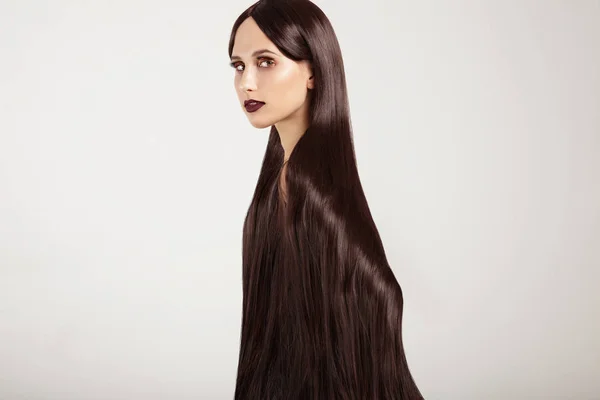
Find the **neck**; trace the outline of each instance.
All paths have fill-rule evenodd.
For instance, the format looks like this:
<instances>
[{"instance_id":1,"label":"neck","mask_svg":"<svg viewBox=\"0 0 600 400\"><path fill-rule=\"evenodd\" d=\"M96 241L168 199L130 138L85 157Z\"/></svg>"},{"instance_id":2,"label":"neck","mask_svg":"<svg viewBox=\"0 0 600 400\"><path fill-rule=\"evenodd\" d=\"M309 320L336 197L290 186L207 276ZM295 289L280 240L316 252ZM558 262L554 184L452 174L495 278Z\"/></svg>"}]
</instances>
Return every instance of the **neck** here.
<instances>
[{"instance_id":1,"label":"neck","mask_svg":"<svg viewBox=\"0 0 600 400\"><path fill-rule=\"evenodd\" d=\"M279 135L281 144L284 151L284 162L287 162L295 146L299 140L305 133L309 126L308 110L307 110L305 105L295 114L284 120L277 122L275 126Z\"/></svg>"}]
</instances>

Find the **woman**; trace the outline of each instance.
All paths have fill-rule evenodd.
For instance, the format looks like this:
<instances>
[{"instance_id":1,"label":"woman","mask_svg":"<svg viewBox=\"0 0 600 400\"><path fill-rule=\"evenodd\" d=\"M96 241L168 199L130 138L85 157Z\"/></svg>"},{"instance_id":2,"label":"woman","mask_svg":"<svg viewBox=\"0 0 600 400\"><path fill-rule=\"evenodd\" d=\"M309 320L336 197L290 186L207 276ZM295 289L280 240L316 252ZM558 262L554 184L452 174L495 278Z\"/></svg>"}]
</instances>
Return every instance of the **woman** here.
<instances>
[{"instance_id":1,"label":"woman","mask_svg":"<svg viewBox=\"0 0 600 400\"><path fill-rule=\"evenodd\" d=\"M406 364L401 328L403 301L402 292L387 261L379 234L371 216L360 181L354 152L344 69L339 44L329 21L320 9L308 0L260 0L244 11L234 23L229 44L229 55L235 71L234 83L242 107L252 125L257 128L272 127L255 192L244 223L243 240L243 309L241 341L235 399L280 399L423 399Z\"/></svg>"}]
</instances>

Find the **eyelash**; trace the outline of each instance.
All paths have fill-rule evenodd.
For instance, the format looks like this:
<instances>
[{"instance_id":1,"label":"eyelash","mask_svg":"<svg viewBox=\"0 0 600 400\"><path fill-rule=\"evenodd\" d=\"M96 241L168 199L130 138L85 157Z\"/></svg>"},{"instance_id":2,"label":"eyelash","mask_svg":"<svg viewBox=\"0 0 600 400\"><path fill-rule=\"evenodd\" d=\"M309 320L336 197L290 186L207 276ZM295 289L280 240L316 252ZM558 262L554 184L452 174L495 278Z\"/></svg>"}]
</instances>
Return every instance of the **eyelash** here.
<instances>
[{"instance_id":1,"label":"eyelash","mask_svg":"<svg viewBox=\"0 0 600 400\"><path fill-rule=\"evenodd\" d=\"M237 69L237 67L242 63L238 61L236 62L229 63L231 64L229 65L237 71L235 72L242 72L242 71ZM274 64L274 61L268 58L262 58L258 59L259 63L266 61L270 64L267 64L270 66ZM268 68L270 67L266 67L264 68Z\"/></svg>"}]
</instances>

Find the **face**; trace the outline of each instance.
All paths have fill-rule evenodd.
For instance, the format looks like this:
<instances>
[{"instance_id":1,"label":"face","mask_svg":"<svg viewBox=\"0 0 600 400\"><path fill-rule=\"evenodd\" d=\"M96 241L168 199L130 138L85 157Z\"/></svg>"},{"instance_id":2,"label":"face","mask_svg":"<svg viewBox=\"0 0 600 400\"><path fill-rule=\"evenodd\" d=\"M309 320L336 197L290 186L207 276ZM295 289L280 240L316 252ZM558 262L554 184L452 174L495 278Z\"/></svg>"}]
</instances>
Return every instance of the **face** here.
<instances>
[{"instance_id":1,"label":"face","mask_svg":"<svg viewBox=\"0 0 600 400\"><path fill-rule=\"evenodd\" d=\"M232 54L232 66L235 70L234 84L241 107L252 125L257 128L264 128L284 121L308 117L309 91L314 86L310 65L307 61L296 62L284 56L260 29L254 20L250 17L241 24L236 32ZM245 108L244 102L251 99L266 103L260 108L252 113Z\"/></svg>"}]
</instances>

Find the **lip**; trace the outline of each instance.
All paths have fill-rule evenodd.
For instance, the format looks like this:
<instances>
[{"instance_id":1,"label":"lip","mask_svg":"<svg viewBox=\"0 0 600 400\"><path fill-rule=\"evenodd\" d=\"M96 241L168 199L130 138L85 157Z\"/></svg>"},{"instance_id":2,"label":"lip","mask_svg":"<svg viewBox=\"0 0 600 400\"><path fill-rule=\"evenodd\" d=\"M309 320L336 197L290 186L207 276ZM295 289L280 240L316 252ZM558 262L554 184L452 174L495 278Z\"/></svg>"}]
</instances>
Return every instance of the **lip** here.
<instances>
[{"instance_id":1,"label":"lip","mask_svg":"<svg viewBox=\"0 0 600 400\"><path fill-rule=\"evenodd\" d=\"M251 99L249 100L244 101L244 105L247 111L250 112L254 112L261 108L265 103L257 100Z\"/></svg>"}]
</instances>

